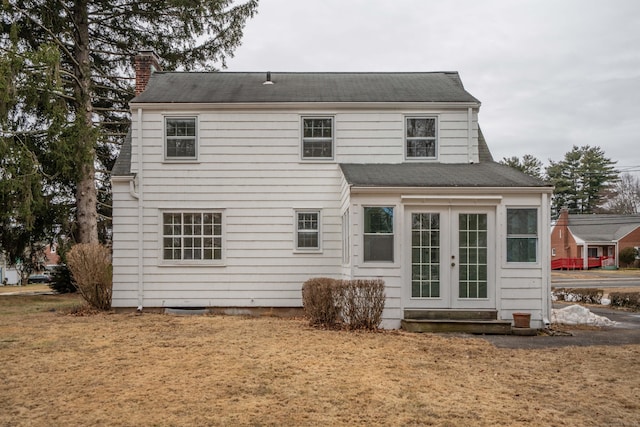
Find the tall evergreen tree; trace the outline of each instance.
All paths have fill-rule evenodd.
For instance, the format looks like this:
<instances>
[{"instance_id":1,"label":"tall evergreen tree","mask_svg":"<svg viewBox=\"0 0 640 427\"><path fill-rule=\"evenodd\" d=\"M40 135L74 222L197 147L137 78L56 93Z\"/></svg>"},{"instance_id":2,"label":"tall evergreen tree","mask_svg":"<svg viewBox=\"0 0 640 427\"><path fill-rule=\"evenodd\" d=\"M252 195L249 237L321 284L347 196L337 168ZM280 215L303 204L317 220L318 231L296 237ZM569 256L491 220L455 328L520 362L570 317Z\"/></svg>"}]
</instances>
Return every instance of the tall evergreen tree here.
<instances>
[{"instance_id":1,"label":"tall evergreen tree","mask_svg":"<svg viewBox=\"0 0 640 427\"><path fill-rule=\"evenodd\" d=\"M225 66L225 61L240 43L245 22L256 13L258 0L246 0L237 4L232 0L206 0L194 2L177 0L3 0L0 9L0 140L0 179L1 226L0 249L6 249L9 231L24 230L39 238L49 230L35 219L44 220L47 211L48 221L64 226L70 217L74 219L73 235L78 242L96 242L108 227L102 223L110 216L108 174L128 126L128 102L133 96L133 57L138 50L151 48L161 55L166 69L197 69L212 70L216 66Z\"/></svg>"},{"instance_id":2,"label":"tall evergreen tree","mask_svg":"<svg viewBox=\"0 0 640 427\"><path fill-rule=\"evenodd\" d=\"M615 162L606 157L603 151L598 147L585 146L581 147L574 146L571 151L567 152L563 160L558 162L551 161L546 171L549 182L555 186L552 208L552 214L557 216L562 207L566 206L570 213L577 213L584 214L593 213L604 203L604 192L618 180L618 173L614 166Z\"/></svg>"},{"instance_id":3,"label":"tall evergreen tree","mask_svg":"<svg viewBox=\"0 0 640 427\"><path fill-rule=\"evenodd\" d=\"M539 159L534 156L526 154L521 159L516 156L514 156L507 158L506 157L501 160L500 163L511 167L521 171L527 174L536 178L543 179L542 168L543 164Z\"/></svg>"}]
</instances>

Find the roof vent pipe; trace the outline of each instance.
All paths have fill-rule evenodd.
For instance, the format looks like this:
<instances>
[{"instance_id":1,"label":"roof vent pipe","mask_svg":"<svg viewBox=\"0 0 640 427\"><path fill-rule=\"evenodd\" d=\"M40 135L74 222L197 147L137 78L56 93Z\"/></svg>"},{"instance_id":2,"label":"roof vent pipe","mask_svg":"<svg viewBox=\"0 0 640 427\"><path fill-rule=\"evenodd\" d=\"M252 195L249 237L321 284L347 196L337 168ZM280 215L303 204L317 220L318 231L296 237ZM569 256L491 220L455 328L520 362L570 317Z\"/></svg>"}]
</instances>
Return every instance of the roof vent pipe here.
<instances>
[{"instance_id":1,"label":"roof vent pipe","mask_svg":"<svg viewBox=\"0 0 640 427\"><path fill-rule=\"evenodd\" d=\"M266 81L262 83L264 84L262 85L271 85L275 83L271 80L271 73L270 71L266 73Z\"/></svg>"}]
</instances>

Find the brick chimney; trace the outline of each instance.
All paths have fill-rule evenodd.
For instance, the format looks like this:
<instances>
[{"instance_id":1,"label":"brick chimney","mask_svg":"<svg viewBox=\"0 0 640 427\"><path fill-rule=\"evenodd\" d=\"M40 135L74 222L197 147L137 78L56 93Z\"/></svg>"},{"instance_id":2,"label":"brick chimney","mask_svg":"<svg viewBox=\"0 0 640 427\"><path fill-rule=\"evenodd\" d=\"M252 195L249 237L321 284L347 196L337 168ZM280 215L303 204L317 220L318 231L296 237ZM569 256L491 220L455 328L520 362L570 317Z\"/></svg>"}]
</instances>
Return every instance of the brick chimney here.
<instances>
[{"instance_id":1,"label":"brick chimney","mask_svg":"<svg viewBox=\"0 0 640 427\"><path fill-rule=\"evenodd\" d=\"M152 73L156 71L163 71L159 63L160 59L154 51L149 49L150 50L141 50L135 57L134 62L136 82L135 91L136 96L140 95L145 89Z\"/></svg>"}]
</instances>

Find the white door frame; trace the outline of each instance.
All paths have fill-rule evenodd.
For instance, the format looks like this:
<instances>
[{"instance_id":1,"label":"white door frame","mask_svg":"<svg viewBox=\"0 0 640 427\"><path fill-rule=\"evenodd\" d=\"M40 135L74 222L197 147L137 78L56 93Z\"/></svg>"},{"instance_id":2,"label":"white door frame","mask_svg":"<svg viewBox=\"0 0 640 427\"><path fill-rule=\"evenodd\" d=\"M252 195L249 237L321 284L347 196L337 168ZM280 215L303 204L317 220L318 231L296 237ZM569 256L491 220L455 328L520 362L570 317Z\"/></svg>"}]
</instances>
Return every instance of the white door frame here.
<instances>
[{"instance_id":1,"label":"white door frame","mask_svg":"<svg viewBox=\"0 0 640 427\"><path fill-rule=\"evenodd\" d=\"M496 206L465 206L419 205L417 206L405 206L402 231L404 235L402 252L403 266L403 284L402 295L404 308L423 309L496 309L496 258L497 254L496 245ZM487 214L487 298L459 298L459 227L458 222L459 214ZM440 253L439 296L435 297L419 298L412 297L412 216L416 213L436 213L440 215Z\"/></svg>"}]
</instances>

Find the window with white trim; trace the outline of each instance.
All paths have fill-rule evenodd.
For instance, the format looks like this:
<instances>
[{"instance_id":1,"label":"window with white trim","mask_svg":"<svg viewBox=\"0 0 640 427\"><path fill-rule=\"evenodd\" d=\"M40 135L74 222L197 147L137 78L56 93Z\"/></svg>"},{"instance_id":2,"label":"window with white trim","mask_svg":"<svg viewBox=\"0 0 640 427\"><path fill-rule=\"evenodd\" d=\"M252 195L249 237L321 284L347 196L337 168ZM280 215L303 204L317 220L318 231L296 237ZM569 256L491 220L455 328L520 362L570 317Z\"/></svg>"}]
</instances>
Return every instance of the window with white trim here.
<instances>
[{"instance_id":1,"label":"window with white trim","mask_svg":"<svg viewBox=\"0 0 640 427\"><path fill-rule=\"evenodd\" d=\"M197 159L197 121L196 117L165 117L165 159L170 160L193 160Z\"/></svg>"},{"instance_id":2,"label":"window with white trim","mask_svg":"<svg viewBox=\"0 0 640 427\"><path fill-rule=\"evenodd\" d=\"M296 211L296 249L301 250L320 250L320 211Z\"/></svg>"},{"instance_id":3,"label":"window with white trim","mask_svg":"<svg viewBox=\"0 0 640 427\"><path fill-rule=\"evenodd\" d=\"M210 261L222 259L222 212L163 212L163 260L185 260Z\"/></svg>"},{"instance_id":4,"label":"window with white trim","mask_svg":"<svg viewBox=\"0 0 640 427\"><path fill-rule=\"evenodd\" d=\"M406 159L433 159L437 158L437 117L406 117L405 122L405 135Z\"/></svg>"},{"instance_id":5,"label":"window with white trim","mask_svg":"<svg viewBox=\"0 0 640 427\"><path fill-rule=\"evenodd\" d=\"M333 159L333 145L334 135L333 128L334 121L332 117L302 117L302 159Z\"/></svg>"},{"instance_id":6,"label":"window with white trim","mask_svg":"<svg viewBox=\"0 0 640 427\"><path fill-rule=\"evenodd\" d=\"M535 208L507 208L507 262L520 262L533 263L537 262L538 244L538 210Z\"/></svg>"},{"instance_id":7,"label":"window with white trim","mask_svg":"<svg viewBox=\"0 0 640 427\"><path fill-rule=\"evenodd\" d=\"M363 258L365 262L394 262L394 227L393 223L394 207L364 207L364 256Z\"/></svg>"}]
</instances>

